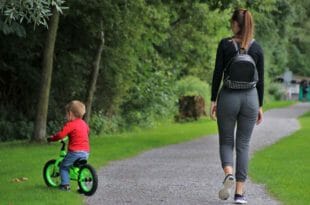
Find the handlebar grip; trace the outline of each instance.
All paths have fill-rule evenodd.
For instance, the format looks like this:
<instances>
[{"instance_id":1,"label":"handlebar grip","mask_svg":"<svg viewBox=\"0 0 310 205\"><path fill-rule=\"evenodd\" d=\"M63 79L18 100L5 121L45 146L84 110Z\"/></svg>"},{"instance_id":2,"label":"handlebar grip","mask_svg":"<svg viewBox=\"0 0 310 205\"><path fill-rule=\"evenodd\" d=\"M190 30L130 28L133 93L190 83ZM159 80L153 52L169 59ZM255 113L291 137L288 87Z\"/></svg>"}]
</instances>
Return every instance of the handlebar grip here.
<instances>
[{"instance_id":1,"label":"handlebar grip","mask_svg":"<svg viewBox=\"0 0 310 205\"><path fill-rule=\"evenodd\" d=\"M66 144L64 140L62 140L60 141L62 145L61 150L65 150L65 146Z\"/></svg>"}]
</instances>

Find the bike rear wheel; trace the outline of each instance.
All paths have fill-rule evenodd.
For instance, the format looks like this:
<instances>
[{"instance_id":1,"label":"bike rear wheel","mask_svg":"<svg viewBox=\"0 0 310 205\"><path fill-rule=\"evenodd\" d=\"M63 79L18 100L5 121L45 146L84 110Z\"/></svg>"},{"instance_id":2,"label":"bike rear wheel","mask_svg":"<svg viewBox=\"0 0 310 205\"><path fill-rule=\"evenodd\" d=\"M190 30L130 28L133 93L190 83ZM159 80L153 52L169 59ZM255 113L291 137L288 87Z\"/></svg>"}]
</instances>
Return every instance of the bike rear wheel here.
<instances>
[{"instance_id":1,"label":"bike rear wheel","mask_svg":"<svg viewBox=\"0 0 310 205\"><path fill-rule=\"evenodd\" d=\"M98 184L98 177L95 170L91 165L87 164L85 165L83 165L80 169L78 180L78 185L81 192L88 196L92 195L96 192Z\"/></svg>"},{"instance_id":2,"label":"bike rear wheel","mask_svg":"<svg viewBox=\"0 0 310 205\"><path fill-rule=\"evenodd\" d=\"M53 187L57 187L59 186L61 181L60 177L59 168L55 166L56 159L55 161L54 159L47 162L46 163L43 169L43 177L45 182L47 186Z\"/></svg>"}]
</instances>

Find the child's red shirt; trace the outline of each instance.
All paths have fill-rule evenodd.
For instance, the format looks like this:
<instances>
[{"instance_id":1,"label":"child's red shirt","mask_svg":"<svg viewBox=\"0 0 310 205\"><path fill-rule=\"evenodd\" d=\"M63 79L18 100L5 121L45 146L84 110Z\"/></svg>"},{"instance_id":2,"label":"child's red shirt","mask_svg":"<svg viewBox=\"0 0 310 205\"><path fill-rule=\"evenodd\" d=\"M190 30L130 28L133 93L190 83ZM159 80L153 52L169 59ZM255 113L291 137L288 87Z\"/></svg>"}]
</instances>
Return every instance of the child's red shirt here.
<instances>
[{"instance_id":1,"label":"child's red shirt","mask_svg":"<svg viewBox=\"0 0 310 205\"><path fill-rule=\"evenodd\" d=\"M77 119L67 122L64 126L61 131L60 131L56 134L52 136L52 141L56 141L65 138L67 135L69 138L68 151L76 152L77 151L84 151L89 152L90 149L89 144L89 137L88 139L89 132L89 128L86 122L80 118L77 118Z\"/></svg>"}]
</instances>

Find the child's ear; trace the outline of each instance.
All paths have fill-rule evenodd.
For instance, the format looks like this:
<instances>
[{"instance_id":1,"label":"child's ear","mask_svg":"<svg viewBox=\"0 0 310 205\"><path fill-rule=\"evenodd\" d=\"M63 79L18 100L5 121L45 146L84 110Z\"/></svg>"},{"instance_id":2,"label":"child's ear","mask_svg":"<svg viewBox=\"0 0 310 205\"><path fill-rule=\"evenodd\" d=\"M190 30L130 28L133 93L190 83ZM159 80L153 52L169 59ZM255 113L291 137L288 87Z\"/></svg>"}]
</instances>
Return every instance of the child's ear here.
<instances>
[{"instance_id":1,"label":"child's ear","mask_svg":"<svg viewBox=\"0 0 310 205\"><path fill-rule=\"evenodd\" d=\"M70 111L67 112L67 117L68 119L66 120L71 121L72 117L72 112Z\"/></svg>"},{"instance_id":2,"label":"child's ear","mask_svg":"<svg viewBox=\"0 0 310 205\"><path fill-rule=\"evenodd\" d=\"M72 111L70 111L70 117L72 121L72 118L74 118L74 115Z\"/></svg>"}]
</instances>

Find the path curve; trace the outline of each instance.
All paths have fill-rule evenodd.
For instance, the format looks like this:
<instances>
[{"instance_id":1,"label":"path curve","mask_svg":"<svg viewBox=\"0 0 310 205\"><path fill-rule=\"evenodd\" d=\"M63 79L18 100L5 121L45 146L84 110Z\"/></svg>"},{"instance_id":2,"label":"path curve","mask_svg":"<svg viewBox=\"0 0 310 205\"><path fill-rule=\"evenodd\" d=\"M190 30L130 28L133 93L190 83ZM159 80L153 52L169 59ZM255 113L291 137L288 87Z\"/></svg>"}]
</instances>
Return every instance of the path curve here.
<instances>
[{"instance_id":1,"label":"path curve","mask_svg":"<svg viewBox=\"0 0 310 205\"><path fill-rule=\"evenodd\" d=\"M85 203L89 205L166 205L207 205L232 204L232 199L225 201L219 200L217 196L223 179L223 174L221 170L218 151L218 137L215 135L202 138L192 141L160 148L145 152L136 157L125 160L113 162L108 166L98 170L99 182L99 186L96 194L85 199ZM282 137L290 134L299 129L299 125L297 117L310 110L310 103L300 103L288 108L276 109L271 110L265 113L263 123L255 128L252 138L251 145L251 155L256 151L266 146L274 143ZM255 184L249 179L246 184L247 190L248 204L263 205L279 205L280 203L266 194L264 186Z\"/></svg>"}]
</instances>

